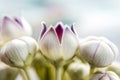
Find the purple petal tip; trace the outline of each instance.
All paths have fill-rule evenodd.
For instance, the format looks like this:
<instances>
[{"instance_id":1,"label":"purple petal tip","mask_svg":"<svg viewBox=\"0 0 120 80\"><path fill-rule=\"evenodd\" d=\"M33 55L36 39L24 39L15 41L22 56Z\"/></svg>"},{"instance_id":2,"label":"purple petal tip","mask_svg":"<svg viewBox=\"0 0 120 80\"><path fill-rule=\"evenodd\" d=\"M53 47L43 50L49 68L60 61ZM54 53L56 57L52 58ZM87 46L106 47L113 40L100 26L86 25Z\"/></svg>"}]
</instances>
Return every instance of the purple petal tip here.
<instances>
[{"instance_id":1,"label":"purple petal tip","mask_svg":"<svg viewBox=\"0 0 120 80\"><path fill-rule=\"evenodd\" d=\"M61 24L58 24L56 28L55 28L58 38L61 44L61 41L63 33L63 29Z\"/></svg>"},{"instance_id":2,"label":"purple petal tip","mask_svg":"<svg viewBox=\"0 0 120 80\"><path fill-rule=\"evenodd\" d=\"M23 27L23 25L20 19L16 18L14 18L14 21L22 27Z\"/></svg>"},{"instance_id":3,"label":"purple petal tip","mask_svg":"<svg viewBox=\"0 0 120 80\"><path fill-rule=\"evenodd\" d=\"M9 20L11 19L7 16L5 16L4 15L3 20Z\"/></svg>"},{"instance_id":4,"label":"purple petal tip","mask_svg":"<svg viewBox=\"0 0 120 80\"><path fill-rule=\"evenodd\" d=\"M46 31L47 29L45 24L43 24L43 27L40 38L42 38L42 37Z\"/></svg>"},{"instance_id":5,"label":"purple petal tip","mask_svg":"<svg viewBox=\"0 0 120 80\"><path fill-rule=\"evenodd\" d=\"M74 28L73 24L71 27L72 32L75 34L76 34Z\"/></svg>"}]
</instances>

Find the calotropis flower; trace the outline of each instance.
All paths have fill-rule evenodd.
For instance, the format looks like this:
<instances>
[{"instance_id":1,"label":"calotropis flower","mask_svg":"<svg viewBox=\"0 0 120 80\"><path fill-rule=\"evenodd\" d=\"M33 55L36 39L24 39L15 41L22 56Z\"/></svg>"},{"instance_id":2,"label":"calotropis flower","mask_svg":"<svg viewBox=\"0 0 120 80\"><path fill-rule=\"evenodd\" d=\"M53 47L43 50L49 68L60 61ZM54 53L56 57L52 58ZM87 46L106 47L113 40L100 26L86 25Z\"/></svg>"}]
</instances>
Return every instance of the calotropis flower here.
<instances>
[{"instance_id":1,"label":"calotropis flower","mask_svg":"<svg viewBox=\"0 0 120 80\"><path fill-rule=\"evenodd\" d=\"M36 52L38 49L37 43L33 38L29 37L20 37L22 38L14 39L12 40L7 42L1 49L0 56L1 61L2 61L7 64L14 67L20 67L20 68L25 66L29 66L31 63L34 57Z\"/></svg>"},{"instance_id":2,"label":"calotropis flower","mask_svg":"<svg viewBox=\"0 0 120 80\"><path fill-rule=\"evenodd\" d=\"M90 80L120 80L119 76L115 73L111 71L104 72L100 71L102 72L96 72L92 77Z\"/></svg>"},{"instance_id":3,"label":"calotropis flower","mask_svg":"<svg viewBox=\"0 0 120 80\"><path fill-rule=\"evenodd\" d=\"M107 39L103 37L89 37L85 38L80 44L80 47L81 51L80 56L81 56L93 66L98 67L102 67L107 66L113 62L115 60L118 53L118 49L115 44L114 44L110 41Z\"/></svg>"},{"instance_id":4,"label":"calotropis flower","mask_svg":"<svg viewBox=\"0 0 120 80\"><path fill-rule=\"evenodd\" d=\"M55 61L68 60L73 57L78 47L78 40L77 35L73 27L74 26L70 27L66 25L61 24L63 23L57 23L57 25L55 27L51 26L50 25L49 29L47 29L45 24L43 24L43 28L41 34L40 33L39 43L40 49L44 56L50 60Z\"/></svg>"},{"instance_id":5,"label":"calotropis flower","mask_svg":"<svg viewBox=\"0 0 120 80\"><path fill-rule=\"evenodd\" d=\"M22 36L28 36L32 35L32 31L31 27L23 17L19 18L13 18L6 16L4 17L3 18L1 25L1 32L3 40L7 40L15 38Z\"/></svg>"}]
</instances>

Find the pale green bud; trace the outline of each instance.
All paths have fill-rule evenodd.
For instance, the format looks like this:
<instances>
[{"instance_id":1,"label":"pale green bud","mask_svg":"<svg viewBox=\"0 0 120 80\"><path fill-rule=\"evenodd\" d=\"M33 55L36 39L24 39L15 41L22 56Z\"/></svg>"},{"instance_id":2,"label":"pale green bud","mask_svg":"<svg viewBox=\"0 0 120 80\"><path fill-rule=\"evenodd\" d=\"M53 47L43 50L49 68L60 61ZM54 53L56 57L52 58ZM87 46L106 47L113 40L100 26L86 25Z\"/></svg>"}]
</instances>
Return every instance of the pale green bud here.
<instances>
[{"instance_id":1,"label":"pale green bud","mask_svg":"<svg viewBox=\"0 0 120 80\"><path fill-rule=\"evenodd\" d=\"M79 60L75 60L74 62L69 65L67 70L72 80L81 80L88 76L90 72L90 68L89 64L84 64Z\"/></svg>"}]
</instances>

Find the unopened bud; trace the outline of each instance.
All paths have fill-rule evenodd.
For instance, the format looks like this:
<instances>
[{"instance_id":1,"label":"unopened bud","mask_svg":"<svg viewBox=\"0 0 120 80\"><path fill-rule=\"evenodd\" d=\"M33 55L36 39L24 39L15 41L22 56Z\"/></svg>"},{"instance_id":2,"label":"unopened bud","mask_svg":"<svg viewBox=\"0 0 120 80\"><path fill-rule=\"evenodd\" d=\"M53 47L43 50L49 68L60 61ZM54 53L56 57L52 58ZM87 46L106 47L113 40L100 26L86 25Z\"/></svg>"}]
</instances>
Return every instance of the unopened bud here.
<instances>
[{"instance_id":1,"label":"unopened bud","mask_svg":"<svg viewBox=\"0 0 120 80\"><path fill-rule=\"evenodd\" d=\"M35 46L37 46L35 40L34 40L31 38L26 37L22 37L22 38L12 40L8 42L1 48L0 57L1 61L2 61L7 64L11 66L18 67L22 67L30 65L34 57L36 50L37 47ZM29 40L26 42L26 41L28 38Z\"/></svg>"},{"instance_id":2,"label":"unopened bud","mask_svg":"<svg viewBox=\"0 0 120 80\"><path fill-rule=\"evenodd\" d=\"M83 80L83 78L87 77L89 75L90 71L90 66L88 64L84 64L79 60L75 60L74 62L69 65L68 70L67 70L72 80Z\"/></svg>"},{"instance_id":3,"label":"unopened bud","mask_svg":"<svg viewBox=\"0 0 120 80\"><path fill-rule=\"evenodd\" d=\"M96 72L92 77L90 80L120 80L120 79L117 74L111 71L106 71L108 72Z\"/></svg>"},{"instance_id":4,"label":"unopened bud","mask_svg":"<svg viewBox=\"0 0 120 80\"><path fill-rule=\"evenodd\" d=\"M116 44L114 44L105 38L103 37L90 37L86 38L83 42L80 43L81 54L80 55L88 62L93 66L98 67L103 67L107 66L113 62L116 58L118 52L118 48L114 45Z\"/></svg>"}]
</instances>

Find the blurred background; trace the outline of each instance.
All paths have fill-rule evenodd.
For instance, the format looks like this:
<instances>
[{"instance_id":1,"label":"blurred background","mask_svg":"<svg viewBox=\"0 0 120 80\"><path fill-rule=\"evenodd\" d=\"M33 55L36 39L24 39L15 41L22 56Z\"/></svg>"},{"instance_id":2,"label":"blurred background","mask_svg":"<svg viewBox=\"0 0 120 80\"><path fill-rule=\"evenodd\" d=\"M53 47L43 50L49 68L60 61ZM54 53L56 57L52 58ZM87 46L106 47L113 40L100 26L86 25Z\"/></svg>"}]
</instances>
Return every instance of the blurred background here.
<instances>
[{"instance_id":1,"label":"blurred background","mask_svg":"<svg viewBox=\"0 0 120 80\"><path fill-rule=\"evenodd\" d=\"M0 18L1 20L4 15L17 16L21 16L25 17L28 22L30 23L33 28L33 36L36 40L38 38L41 27L41 22L44 21L45 21L48 26L52 24L53 25L57 24L56 23L56 22L61 21L65 24L71 25L74 23L75 23L75 27L78 33L80 38L82 38L93 35L98 36L104 36L106 37L115 43L119 48L120 49L120 9L120 0L0 0Z\"/></svg>"}]
</instances>

